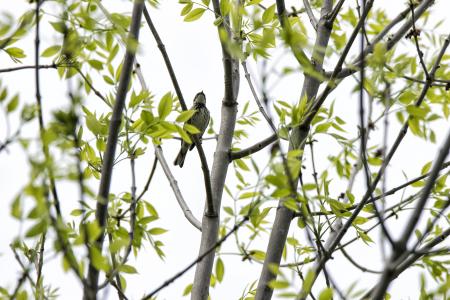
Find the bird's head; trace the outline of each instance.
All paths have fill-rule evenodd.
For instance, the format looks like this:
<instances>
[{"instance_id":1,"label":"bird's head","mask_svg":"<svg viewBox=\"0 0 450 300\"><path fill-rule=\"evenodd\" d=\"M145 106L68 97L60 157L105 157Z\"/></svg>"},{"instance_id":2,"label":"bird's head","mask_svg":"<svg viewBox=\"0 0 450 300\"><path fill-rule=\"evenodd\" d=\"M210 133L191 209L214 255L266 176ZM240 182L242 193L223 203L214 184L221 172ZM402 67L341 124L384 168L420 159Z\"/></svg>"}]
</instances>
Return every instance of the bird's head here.
<instances>
[{"instance_id":1,"label":"bird's head","mask_svg":"<svg viewBox=\"0 0 450 300\"><path fill-rule=\"evenodd\" d=\"M194 99L194 105L199 104L205 105L206 103L206 99L205 95L202 90L201 92L197 93Z\"/></svg>"}]
</instances>

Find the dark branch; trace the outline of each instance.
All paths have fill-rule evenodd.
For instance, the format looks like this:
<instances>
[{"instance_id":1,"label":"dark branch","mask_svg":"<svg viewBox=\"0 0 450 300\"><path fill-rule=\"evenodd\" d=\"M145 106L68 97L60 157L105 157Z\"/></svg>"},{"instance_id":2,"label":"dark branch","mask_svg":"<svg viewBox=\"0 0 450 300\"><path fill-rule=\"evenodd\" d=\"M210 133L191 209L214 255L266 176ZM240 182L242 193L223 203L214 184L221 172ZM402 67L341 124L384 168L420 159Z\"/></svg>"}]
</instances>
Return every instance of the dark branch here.
<instances>
[{"instance_id":1,"label":"dark branch","mask_svg":"<svg viewBox=\"0 0 450 300\"><path fill-rule=\"evenodd\" d=\"M171 63L164 45L152 21L148 11L146 7L144 7L144 16L149 27L160 51L162 55L178 98L183 111L189 110L187 106L182 93L177 79ZM190 136L193 140L196 146L201 162L205 186L207 202L207 214L214 217L217 213L214 207L211 185L210 173L207 161L200 139L195 135Z\"/></svg>"}]
</instances>

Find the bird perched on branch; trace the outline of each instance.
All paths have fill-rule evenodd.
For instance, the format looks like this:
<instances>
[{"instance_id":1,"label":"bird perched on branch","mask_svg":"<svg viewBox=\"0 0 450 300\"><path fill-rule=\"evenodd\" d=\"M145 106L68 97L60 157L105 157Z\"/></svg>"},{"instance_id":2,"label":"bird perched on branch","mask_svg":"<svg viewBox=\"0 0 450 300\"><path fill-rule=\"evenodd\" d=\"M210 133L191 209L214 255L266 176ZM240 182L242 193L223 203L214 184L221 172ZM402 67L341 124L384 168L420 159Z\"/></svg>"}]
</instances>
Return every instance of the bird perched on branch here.
<instances>
[{"instance_id":1,"label":"bird perched on branch","mask_svg":"<svg viewBox=\"0 0 450 300\"><path fill-rule=\"evenodd\" d=\"M209 123L210 115L209 111L206 106L206 99L205 95L202 90L201 92L197 93L195 97L193 103L193 107L190 109L196 111L192 117L187 121L187 123L196 127L199 131L199 133L195 134L200 140ZM178 165L183 168L184 161L188 150L192 150L194 147L194 143L190 144L183 140L182 140L181 144L181 148L174 162L174 165Z\"/></svg>"}]
</instances>

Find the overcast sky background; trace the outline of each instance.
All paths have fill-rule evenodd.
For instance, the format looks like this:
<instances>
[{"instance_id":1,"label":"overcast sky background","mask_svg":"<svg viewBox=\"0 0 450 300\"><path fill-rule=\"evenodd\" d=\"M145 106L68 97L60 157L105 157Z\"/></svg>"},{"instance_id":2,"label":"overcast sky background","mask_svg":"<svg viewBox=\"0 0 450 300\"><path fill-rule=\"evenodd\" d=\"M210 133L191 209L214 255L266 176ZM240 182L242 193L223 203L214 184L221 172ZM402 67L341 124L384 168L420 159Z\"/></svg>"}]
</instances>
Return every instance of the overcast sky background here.
<instances>
[{"instance_id":1,"label":"overcast sky background","mask_svg":"<svg viewBox=\"0 0 450 300\"><path fill-rule=\"evenodd\" d=\"M181 5L174 1L162 1L159 10L151 9L152 18L166 46L184 95L189 105L197 91L204 90L217 132L219 127L220 106L223 95L223 77L221 51L216 29L212 24L214 17L207 13L198 22L184 23L180 13ZM161 216L154 226L166 228L170 231L159 238L165 243L166 260L162 262L148 244L139 254L137 262L132 258L129 262L137 267L139 274L127 276L128 286L126 293L130 299L138 299L191 262L198 254L200 233L187 222L178 206L160 166L145 198L154 204ZM21 273L8 244L19 234L24 234L28 227L22 227L9 216L9 204L28 179L28 168L24 153L18 145L13 145L0 154L0 189L2 193L0 215L0 270L0 285L12 289ZM403 170L411 179L419 174L423 164L433 159L442 137L448 129L448 125L441 121L442 129L437 132L437 146L415 138L410 134L396 155L389 171L388 188L404 181ZM173 88L160 54L147 27L143 25L140 36L141 47L137 56L148 86L157 99ZM212 299L237 299L247 285L258 278L262 266L257 263L242 263L240 256L225 256L225 281L211 290ZM172 168L187 202L196 216L200 220L203 207L203 180L198 163L197 153L189 152L184 169ZM61 258L50 251L46 255L44 271L45 281L59 287L60 299L81 299L81 287L71 273L62 273ZM51 110L68 106L67 84L59 79L55 70L41 70L42 96L47 119ZM338 116L345 116L347 136L354 137L356 133L357 97L349 92L354 85L349 81L333 92L328 101L336 100L335 111ZM378 277L362 273L349 265L348 261L337 258L328 264L328 268L341 289L345 291L356 280L359 287L370 287ZM0 74L2 85L8 86L10 93L20 92L22 102L32 103L35 99L34 73L31 69L12 73ZM403 273L391 288L392 299L416 299L419 289L419 279L417 268ZM283 79L270 93L271 97L293 103L298 100L299 87L303 80L300 75L290 75ZM380 268L379 246L350 246L350 252L358 261L376 269ZM316 150L317 167L321 170L330 166L326 157L339 149L337 143L319 134ZM77 184L70 183L60 185L64 215L70 220L69 214L72 209L77 208ZM193 280L195 267L187 274L160 293L158 299L180 299L184 287ZM116 166L111 192L127 191L130 186L129 164L125 162ZM147 153L137 164L138 192L143 187L153 160L153 150L149 145ZM49 34L51 29L47 22L57 20L47 14L42 20L41 49L60 42L61 35ZM0 0L0 13L7 12L17 17L32 6L26 1L14 1ZM378 0L374 7L384 7L390 17L395 16L403 9L405 1ZM269 127L262 121L259 126L250 131L250 139L241 145L250 145L270 134ZM17 44L26 50L27 58L23 60L24 65L33 64L34 31L27 38ZM127 13L131 11L131 1L101 1L112 11ZM450 3L441 0L431 9L434 20L443 18L450 7ZM165 141L163 147L167 161L171 163L178 150L179 141ZM253 98L241 72L240 105ZM104 107L93 94L89 94L85 103L91 110L104 111ZM211 167L215 144L211 141L203 143ZM15 66L4 53L0 53L0 68ZM220 252L230 252L235 250L235 239L229 239ZM249 65L253 77L257 79L260 65L250 60ZM4 115L0 113L0 141L5 140ZM99 80L93 84L104 94L112 90ZM287 56L276 67L280 69L287 65L295 65L291 57ZM447 35L450 27L447 19L436 32ZM337 179L332 184L335 194L346 189ZM27 127L24 133L29 136L35 135L37 122ZM254 244L255 248L266 251L267 234L262 241ZM105 289L104 299L116 299L116 294L114 290ZM362 180L357 180L354 193L362 193L365 184ZM391 139L397 135L395 118L391 118ZM294 6L301 8L301 1L287 1L286 7ZM224 193L223 205L233 206L233 201ZM254 158L267 160L267 151L261 151ZM296 231L296 237L306 244L305 237ZM55 5L51 3L44 3L44 11ZM279 49L274 51L274 58L283 54ZM234 180L226 181L234 191ZM51 63L51 59L41 59L42 64ZM395 221L392 228L402 225L401 221ZM139 82L135 80L136 90L140 89ZM288 278L296 275L286 271ZM423 29L431 33L432 26ZM257 107L252 104L251 112ZM229 178L233 173L230 166ZM269 5L274 1L264 1ZM373 239L378 242L376 234Z\"/></svg>"}]
</instances>

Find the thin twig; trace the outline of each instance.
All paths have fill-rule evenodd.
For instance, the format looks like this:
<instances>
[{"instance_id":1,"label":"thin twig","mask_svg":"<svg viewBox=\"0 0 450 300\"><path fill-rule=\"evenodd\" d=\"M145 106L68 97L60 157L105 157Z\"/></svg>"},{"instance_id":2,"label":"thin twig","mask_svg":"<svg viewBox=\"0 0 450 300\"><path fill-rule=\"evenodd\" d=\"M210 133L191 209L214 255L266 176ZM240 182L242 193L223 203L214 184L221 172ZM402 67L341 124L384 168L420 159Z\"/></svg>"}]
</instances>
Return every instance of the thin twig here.
<instances>
[{"instance_id":1,"label":"thin twig","mask_svg":"<svg viewBox=\"0 0 450 300\"><path fill-rule=\"evenodd\" d=\"M185 101L180 87L171 63L164 45L152 21L149 13L146 7L144 5L144 16L149 27L160 51L162 55L167 69L178 98L182 109L184 111L188 110L188 108ZM214 206L211 184L210 172L205 154L199 138L195 135L190 135L195 144L200 158L204 180L206 193L207 203L207 209L206 214L213 216L217 214L217 212Z\"/></svg>"},{"instance_id":2,"label":"thin twig","mask_svg":"<svg viewBox=\"0 0 450 300\"><path fill-rule=\"evenodd\" d=\"M405 19L408 14L410 10L409 7L403 11L395 18L375 37L371 40L368 46L364 51L363 56L366 56L372 52L376 44L382 40L389 32L393 28L400 22ZM412 26L412 20L406 20L404 24L399 28L397 32L389 37L386 46L387 51L391 50L408 31ZM349 64L355 67L343 69L336 76L337 79L342 79L348 76L354 74L358 70L358 66L360 62L362 57L359 56ZM416 19L420 17L434 2L434 0L422 0L419 6L416 8L415 13ZM326 72L325 75L329 75Z\"/></svg>"},{"instance_id":3,"label":"thin twig","mask_svg":"<svg viewBox=\"0 0 450 300\"><path fill-rule=\"evenodd\" d=\"M42 69L56 69L60 66L55 63L48 65L38 65L36 68L36 65L31 65L15 67L0 69L0 73L12 72L20 70L29 69L37 69L35 68Z\"/></svg>"},{"instance_id":4,"label":"thin twig","mask_svg":"<svg viewBox=\"0 0 450 300\"><path fill-rule=\"evenodd\" d=\"M348 218L346 222L339 231L331 246L330 247L330 251L334 251L335 248L343 237L352 224L355 219L362 209L368 202L371 194L375 188L389 163L399 146L406 134L409 126L409 117L408 120L405 122L389 152L386 158L372 183L371 187L366 192L363 198L354 210L352 215ZM450 34L446 40L438 56L430 74L431 77L433 77L436 71L448 45L450 42ZM429 80L425 86L424 86L420 95L416 101L414 106L420 106L424 99L427 92L430 87L430 82ZM322 259L320 264L319 271L323 265L329 258L327 259Z\"/></svg>"},{"instance_id":5,"label":"thin twig","mask_svg":"<svg viewBox=\"0 0 450 300\"><path fill-rule=\"evenodd\" d=\"M394 279L401 275L404 271L410 268L416 261L422 257L434 247L439 244L446 240L450 233L450 228L447 228L446 230L422 247L399 264L392 270L392 278ZM367 291L361 299L368 299L378 286L376 285Z\"/></svg>"},{"instance_id":6,"label":"thin twig","mask_svg":"<svg viewBox=\"0 0 450 300\"><path fill-rule=\"evenodd\" d=\"M41 236L40 243L40 245L37 258L37 267L36 274L37 272L36 283L36 290L38 295L45 295L45 293L43 289L42 277L42 273L44 262L44 256L46 237L46 232L44 231Z\"/></svg>"},{"instance_id":7,"label":"thin twig","mask_svg":"<svg viewBox=\"0 0 450 300\"><path fill-rule=\"evenodd\" d=\"M311 23L311 24L316 31L317 31L318 23L317 19L314 14L312 10L311 5L309 1L310 0L303 0L304 7L307 14Z\"/></svg>"},{"instance_id":8,"label":"thin twig","mask_svg":"<svg viewBox=\"0 0 450 300\"><path fill-rule=\"evenodd\" d=\"M148 190L151 182L155 173L156 168L158 161L158 160L156 157L153 162L151 170L148 177L145 185L143 189L136 199L137 202L141 199ZM124 217L130 210L130 208L129 208L124 211L117 217L120 219Z\"/></svg>"},{"instance_id":9,"label":"thin twig","mask_svg":"<svg viewBox=\"0 0 450 300\"><path fill-rule=\"evenodd\" d=\"M336 19L343 4L344 4L345 0L339 0L339 1L333 9L327 21L329 24L333 24L335 19Z\"/></svg>"},{"instance_id":10,"label":"thin twig","mask_svg":"<svg viewBox=\"0 0 450 300\"><path fill-rule=\"evenodd\" d=\"M418 55L420 64L425 74L425 78L428 80L430 76L429 75L428 71L423 58L424 54L420 47L418 40L418 32L415 25L416 21L414 11L414 6L411 0L410 0L409 5L411 11L412 23L412 28L413 32L412 37L413 37L416 48L417 54Z\"/></svg>"},{"instance_id":11,"label":"thin twig","mask_svg":"<svg viewBox=\"0 0 450 300\"><path fill-rule=\"evenodd\" d=\"M149 299L155 295L160 291L169 285L182 276L193 267L198 263L204 259L208 254L212 252L217 248L221 246L223 242L224 242L241 227L249 220L249 213L238 223L234 225L232 229L220 239L211 247L206 251L200 255L191 263L186 267L167 280L162 284L151 292L143 297L142 300L146 300ZM258 202L255 202L255 206L251 207L249 211L253 211L253 207L254 208Z\"/></svg>"},{"instance_id":12,"label":"thin twig","mask_svg":"<svg viewBox=\"0 0 450 300\"><path fill-rule=\"evenodd\" d=\"M60 202L56 187L55 178L53 172L52 167L50 163L52 160L49 151L48 145L45 138L45 128L43 116L42 99L40 89L40 76L39 72L40 68L37 66L40 66L39 62L40 56L39 52L40 38L40 24L39 15L40 7L44 0L38 0L36 3L35 15L36 21L35 49L35 78L36 98L38 115L38 119L40 135L42 146L42 151L44 155L45 160L47 163L45 164L49 179L50 183L50 187L54 200L54 204L56 212L59 218L61 215Z\"/></svg>"},{"instance_id":13,"label":"thin twig","mask_svg":"<svg viewBox=\"0 0 450 300\"><path fill-rule=\"evenodd\" d=\"M255 153L263 149L267 146L277 141L278 137L279 136L275 133L273 134L267 138L249 147L238 151L234 151L230 153L230 159L231 161L245 157Z\"/></svg>"},{"instance_id":14,"label":"thin twig","mask_svg":"<svg viewBox=\"0 0 450 300\"><path fill-rule=\"evenodd\" d=\"M361 28L360 41L360 55L362 58L360 66L360 70L359 97L359 122L361 134L360 145L360 155L365 177L366 187L368 190L371 185L371 174L367 159L367 152L368 130L365 125L364 119L365 121L364 96L365 68L365 59L363 55L365 47L365 39L366 35L365 24L365 20ZM380 213L376 202L373 202L373 206L374 210L376 216L380 222L381 231L383 235L382 238L386 238L391 245L395 244L386 226ZM362 0L362 10L365 11L365 0ZM372 194L370 194L370 198L374 198Z\"/></svg>"}]
</instances>

